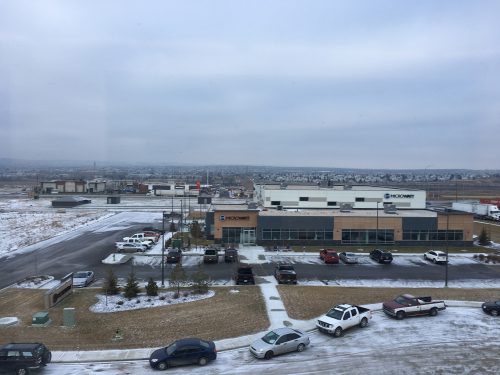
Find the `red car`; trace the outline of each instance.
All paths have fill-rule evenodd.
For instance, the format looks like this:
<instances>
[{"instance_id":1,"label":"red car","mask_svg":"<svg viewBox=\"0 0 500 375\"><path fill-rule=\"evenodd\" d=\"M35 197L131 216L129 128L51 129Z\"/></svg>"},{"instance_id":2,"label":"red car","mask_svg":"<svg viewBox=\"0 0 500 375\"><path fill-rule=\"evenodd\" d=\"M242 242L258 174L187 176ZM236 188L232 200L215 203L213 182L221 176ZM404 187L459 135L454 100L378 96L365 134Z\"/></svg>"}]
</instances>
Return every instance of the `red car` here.
<instances>
[{"instance_id":1,"label":"red car","mask_svg":"<svg viewBox=\"0 0 500 375\"><path fill-rule=\"evenodd\" d=\"M331 249L324 249L320 251L320 259L329 264L338 264L339 262L339 256L337 252Z\"/></svg>"}]
</instances>

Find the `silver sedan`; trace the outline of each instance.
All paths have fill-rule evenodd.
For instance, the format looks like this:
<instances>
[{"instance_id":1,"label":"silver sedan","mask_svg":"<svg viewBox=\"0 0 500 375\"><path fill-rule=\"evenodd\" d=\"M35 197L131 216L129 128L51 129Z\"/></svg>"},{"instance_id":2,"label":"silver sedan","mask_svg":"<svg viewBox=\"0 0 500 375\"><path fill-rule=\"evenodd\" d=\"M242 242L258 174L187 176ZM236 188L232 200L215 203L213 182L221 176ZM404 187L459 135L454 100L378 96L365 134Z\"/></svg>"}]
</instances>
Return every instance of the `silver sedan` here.
<instances>
[{"instance_id":1,"label":"silver sedan","mask_svg":"<svg viewBox=\"0 0 500 375\"><path fill-rule=\"evenodd\" d=\"M350 264L354 264L358 263L358 258L356 254L352 253L345 252L341 252L339 255L340 259L345 263Z\"/></svg>"},{"instance_id":2,"label":"silver sedan","mask_svg":"<svg viewBox=\"0 0 500 375\"><path fill-rule=\"evenodd\" d=\"M270 359L275 355L283 354L289 352L295 351L302 352L310 342L309 336L301 330L283 327L285 328L279 328L271 331L261 338L253 342L250 347L250 351L255 357L260 358Z\"/></svg>"}]
</instances>

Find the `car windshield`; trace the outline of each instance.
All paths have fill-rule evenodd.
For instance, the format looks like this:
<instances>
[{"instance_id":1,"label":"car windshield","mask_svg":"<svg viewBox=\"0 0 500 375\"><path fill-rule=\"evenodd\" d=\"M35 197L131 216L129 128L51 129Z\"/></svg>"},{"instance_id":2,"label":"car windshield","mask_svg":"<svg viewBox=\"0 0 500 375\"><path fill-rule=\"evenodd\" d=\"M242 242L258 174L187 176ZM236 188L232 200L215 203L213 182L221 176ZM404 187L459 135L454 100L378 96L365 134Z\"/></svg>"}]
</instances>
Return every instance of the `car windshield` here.
<instances>
[{"instance_id":1,"label":"car windshield","mask_svg":"<svg viewBox=\"0 0 500 375\"><path fill-rule=\"evenodd\" d=\"M335 308L333 308L326 314L327 316L334 319L341 320L343 313L343 311Z\"/></svg>"},{"instance_id":2,"label":"car windshield","mask_svg":"<svg viewBox=\"0 0 500 375\"><path fill-rule=\"evenodd\" d=\"M165 348L165 350L167 354L167 355L171 355L177 348L177 343L175 342Z\"/></svg>"},{"instance_id":3,"label":"car windshield","mask_svg":"<svg viewBox=\"0 0 500 375\"><path fill-rule=\"evenodd\" d=\"M407 298L403 296L400 296L396 298L395 301L396 302L399 304L405 305L410 303L410 300Z\"/></svg>"},{"instance_id":4,"label":"car windshield","mask_svg":"<svg viewBox=\"0 0 500 375\"><path fill-rule=\"evenodd\" d=\"M279 266L279 269L282 270L287 270L294 271L294 267L290 265L283 265Z\"/></svg>"},{"instance_id":5,"label":"car windshield","mask_svg":"<svg viewBox=\"0 0 500 375\"><path fill-rule=\"evenodd\" d=\"M87 276L87 272L76 272L73 276L73 278L86 278Z\"/></svg>"},{"instance_id":6,"label":"car windshield","mask_svg":"<svg viewBox=\"0 0 500 375\"><path fill-rule=\"evenodd\" d=\"M263 337L262 338L263 341L269 344L274 344L279 337L280 336L273 331L270 331Z\"/></svg>"},{"instance_id":7,"label":"car windshield","mask_svg":"<svg viewBox=\"0 0 500 375\"><path fill-rule=\"evenodd\" d=\"M348 257L356 257L356 255L352 253L346 253L345 255Z\"/></svg>"}]
</instances>

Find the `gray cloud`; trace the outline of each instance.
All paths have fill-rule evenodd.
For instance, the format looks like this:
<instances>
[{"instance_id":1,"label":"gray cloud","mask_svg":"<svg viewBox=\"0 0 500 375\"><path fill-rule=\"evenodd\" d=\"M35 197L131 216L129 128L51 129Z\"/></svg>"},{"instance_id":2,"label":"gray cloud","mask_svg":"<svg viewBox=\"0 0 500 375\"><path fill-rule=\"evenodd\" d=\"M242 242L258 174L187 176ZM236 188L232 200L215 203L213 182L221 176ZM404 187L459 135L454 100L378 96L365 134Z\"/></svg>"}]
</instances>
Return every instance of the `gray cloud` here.
<instances>
[{"instance_id":1,"label":"gray cloud","mask_svg":"<svg viewBox=\"0 0 500 375\"><path fill-rule=\"evenodd\" d=\"M77 160L82 159L174 163L217 163L390 168L421 168L426 165L444 168L499 168L500 153L493 136L499 127L500 77L499 23L500 5L494 2L423 1L414 3L356 1L345 4L300 1L239 3L230 1L202 2L155 1L144 4L120 1L50 2L37 3L10 0L0 4L0 157Z\"/></svg>"}]
</instances>

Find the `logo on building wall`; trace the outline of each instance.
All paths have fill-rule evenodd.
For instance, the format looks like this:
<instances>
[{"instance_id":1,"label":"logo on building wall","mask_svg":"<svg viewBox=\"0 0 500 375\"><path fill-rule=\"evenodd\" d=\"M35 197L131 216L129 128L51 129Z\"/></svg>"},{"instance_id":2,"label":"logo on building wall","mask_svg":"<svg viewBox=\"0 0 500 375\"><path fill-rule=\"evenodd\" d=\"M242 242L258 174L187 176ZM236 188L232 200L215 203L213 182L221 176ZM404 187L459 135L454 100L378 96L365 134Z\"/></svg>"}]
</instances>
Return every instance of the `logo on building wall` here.
<instances>
[{"instance_id":1,"label":"logo on building wall","mask_svg":"<svg viewBox=\"0 0 500 375\"><path fill-rule=\"evenodd\" d=\"M384 195L384 199L399 198L413 199L416 196L413 194L395 194L385 193Z\"/></svg>"}]
</instances>

